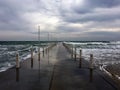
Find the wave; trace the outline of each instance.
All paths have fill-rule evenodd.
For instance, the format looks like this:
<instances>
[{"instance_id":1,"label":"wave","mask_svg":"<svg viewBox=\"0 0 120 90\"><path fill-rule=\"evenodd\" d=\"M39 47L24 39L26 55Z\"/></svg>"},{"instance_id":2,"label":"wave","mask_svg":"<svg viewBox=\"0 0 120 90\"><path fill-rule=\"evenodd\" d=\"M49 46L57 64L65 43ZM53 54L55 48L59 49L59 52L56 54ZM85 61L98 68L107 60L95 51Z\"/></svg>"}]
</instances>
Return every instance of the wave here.
<instances>
[{"instance_id":1,"label":"wave","mask_svg":"<svg viewBox=\"0 0 120 90\"><path fill-rule=\"evenodd\" d=\"M94 58L94 61L96 65L103 64L107 64L120 63L120 41L112 41L110 42L64 42L67 44L71 46L72 45L76 46L77 48L77 55L79 56L80 49L82 49L82 54L85 59L85 60L89 61L90 57L90 54L93 54ZM75 51L75 48L72 49Z\"/></svg>"},{"instance_id":2,"label":"wave","mask_svg":"<svg viewBox=\"0 0 120 90\"><path fill-rule=\"evenodd\" d=\"M16 64L16 53L20 52L19 53L19 59L21 63L23 61L26 60L31 57L31 53L30 50L31 52L30 48L31 50L31 45L0 45L0 72L2 72L8 70L10 68L15 66ZM38 53L38 46L33 46L33 54L34 56L37 51ZM42 49L44 48L40 47L40 51L44 50Z\"/></svg>"}]
</instances>

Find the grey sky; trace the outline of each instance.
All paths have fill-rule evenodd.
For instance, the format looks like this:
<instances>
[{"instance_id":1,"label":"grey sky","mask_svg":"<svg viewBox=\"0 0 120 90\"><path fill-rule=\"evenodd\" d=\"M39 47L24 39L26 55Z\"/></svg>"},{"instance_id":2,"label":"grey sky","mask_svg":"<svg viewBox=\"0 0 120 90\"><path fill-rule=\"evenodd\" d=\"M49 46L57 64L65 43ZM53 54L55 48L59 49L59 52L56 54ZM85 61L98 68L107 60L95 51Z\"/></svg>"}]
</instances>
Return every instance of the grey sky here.
<instances>
[{"instance_id":1,"label":"grey sky","mask_svg":"<svg viewBox=\"0 0 120 90\"><path fill-rule=\"evenodd\" d=\"M0 0L0 40L37 40L37 28L39 24L41 28L41 34L42 39L47 40L47 33L49 32L51 36L51 39L55 39L58 38L62 40L120 40L120 0L21 0Z\"/></svg>"}]
</instances>

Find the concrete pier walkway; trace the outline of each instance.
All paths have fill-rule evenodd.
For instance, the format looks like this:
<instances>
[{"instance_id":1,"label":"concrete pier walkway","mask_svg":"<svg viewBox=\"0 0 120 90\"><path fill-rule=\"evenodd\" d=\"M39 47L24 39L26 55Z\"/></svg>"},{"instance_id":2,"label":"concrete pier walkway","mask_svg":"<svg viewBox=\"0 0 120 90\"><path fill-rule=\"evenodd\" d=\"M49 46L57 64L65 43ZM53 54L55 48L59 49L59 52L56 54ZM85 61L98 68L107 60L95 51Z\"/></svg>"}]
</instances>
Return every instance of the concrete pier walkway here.
<instances>
[{"instance_id":1,"label":"concrete pier walkway","mask_svg":"<svg viewBox=\"0 0 120 90\"><path fill-rule=\"evenodd\" d=\"M27 60L21 63L20 73L18 82L16 82L16 69L14 68L12 68L4 72L1 72L0 75L0 90L120 90L120 89L112 79L108 77L100 71L96 69L93 74L93 80L91 83L89 80L89 73L88 64L84 61L82 62L82 66L81 70L78 66L78 61L75 62L74 59L71 59L71 55L69 53L61 43L58 44L58 45L52 48L49 52L49 55L48 53L46 54L45 52L44 58L42 54L41 56L41 60L39 62L38 59L37 53L34 57L33 69L32 67L31 69L31 64L30 59Z\"/></svg>"}]
</instances>

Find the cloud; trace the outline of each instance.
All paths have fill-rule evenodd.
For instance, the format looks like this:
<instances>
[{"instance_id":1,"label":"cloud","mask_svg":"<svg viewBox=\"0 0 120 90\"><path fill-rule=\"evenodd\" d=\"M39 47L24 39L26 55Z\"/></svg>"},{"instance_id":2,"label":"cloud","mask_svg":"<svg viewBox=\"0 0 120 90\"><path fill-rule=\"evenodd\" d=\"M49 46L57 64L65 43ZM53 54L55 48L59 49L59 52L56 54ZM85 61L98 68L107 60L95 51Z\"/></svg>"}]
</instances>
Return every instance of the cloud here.
<instances>
[{"instance_id":1,"label":"cloud","mask_svg":"<svg viewBox=\"0 0 120 90\"><path fill-rule=\"evenodd\" d=\"M82 23L86 22L84 23L91 21L103 22L115 20L120 18L120 6L115 6L117 7L107 8L102 8L104 7L99 8L97 7L92 10L90 11L92 12L86 11L88 13L84 13L84 15L81 11L81 13L75 12L73 13L69 12L63 14L65 15L62 14L61 16L63 17L61 17L64 21L74 23Z\"/></svg>"},{"instance_id":2,"label":"cloud","mask_svg":"<svg viewBox=\"0 0 120 90\"><path fill-rule=\"evenodd\" d=\"M78 0L83 2L82 3L81 5L81 2L78 3L73 5L73 10L77 13L84 13L82 14L87 13L88 13L95 9L96 8L109 8L120 5L120 1L118 0Z\"/></svg>"},{"instance_id":3,"label":"cloud","mask_svg":"<svg viewBox=\"0 0 120 90\"><path fill-rule=\"evenodd\" d=\"M93 32L88 32L86 33L87 37L91 38L91 40L119 40L120 36L120 32L116 32L104 31L95 31Z\"/></svg>"},{"instance_id":4,"label":"cloud","mask_svg":"<svg viewBox=\"0 0 120 90\"><path fill-rule=\"evenodd\" d=\"M29 29L29 27L30 23L25 20L22 16L27 9L28 11L27 7L29 6L24 6L26 5L23 3L26 3L19 0L15 1L17 0L1 0L0 3L1 4L0 7L0 30L24 30ZM30 8L31 6L29 4Z\"/></svg>"},{"instance_id":5,"label":"cloud","mask_svg":"<svg viewBox=\"0 0 120 90\"><path fill-rule=\"evenodd\" d=\"M40 25L43 37L47 37L45 33L49 32L56 33L62 40L66 38L69 39L73 40L74 39L79 40L80 38L84 40L90 39L89 37L93 37L91 39L109 39L113 40L114 37L114 39L118 39L119 37L117 33L119 33L120 29L119 22L120 24L120 0L23 0L25 1L17 0L0 0L0 33L4 33L1 37L3 41L5 37L10 37L7 39L13 39L18 36L22 36L23 33L23 38L21 38L21 40L25 40L25 35L29 37L29 39L33 40L33 37L35 41L36 40L35 38L37 34L38 25ZM15 32L16 35L12 34L9 32ZM4 34L8 32L10 34ZM60 36L63 35L63 37Z\"/></svg>"}]
</instances>

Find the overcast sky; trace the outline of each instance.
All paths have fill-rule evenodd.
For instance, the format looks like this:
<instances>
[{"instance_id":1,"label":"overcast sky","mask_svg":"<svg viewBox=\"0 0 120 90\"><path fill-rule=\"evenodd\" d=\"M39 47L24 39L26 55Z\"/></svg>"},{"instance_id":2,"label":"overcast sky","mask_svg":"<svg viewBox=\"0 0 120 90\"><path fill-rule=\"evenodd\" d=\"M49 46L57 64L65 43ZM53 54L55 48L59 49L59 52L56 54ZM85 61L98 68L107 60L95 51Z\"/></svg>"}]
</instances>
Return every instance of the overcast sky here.
<instances>
[{"instance_id":1,"label":"overcast sky","mask_svg":"<svg viewBox=\"0 0 120 90\"><path fill-rule=\"evenodd\" d=\"M50 33L50 39L67 40L120 40L120 0L0 0L0 40L37 40L38 25L40 25L41 35L42 39L47 40L48 38L48 33Z\"/></svg>"}]
</instances>

